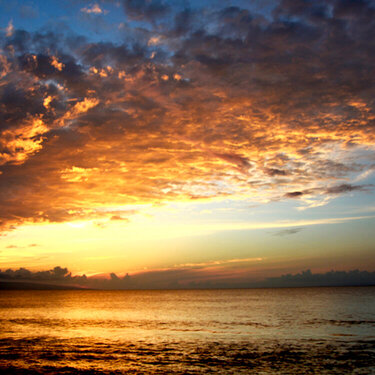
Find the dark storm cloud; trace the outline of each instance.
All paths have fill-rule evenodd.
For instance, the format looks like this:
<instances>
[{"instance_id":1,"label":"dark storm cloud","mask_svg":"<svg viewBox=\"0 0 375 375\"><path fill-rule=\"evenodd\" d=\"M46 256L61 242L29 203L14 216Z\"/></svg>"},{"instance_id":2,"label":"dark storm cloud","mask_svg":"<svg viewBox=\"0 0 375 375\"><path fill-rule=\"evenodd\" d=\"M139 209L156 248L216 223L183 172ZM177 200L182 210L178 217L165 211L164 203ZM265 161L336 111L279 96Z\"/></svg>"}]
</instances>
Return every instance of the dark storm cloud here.
<instances>
[{"instance_id":1,"label":"dark storm cloud","mask_svg":"<svg viewBox=\"0 0 375 375\"><path fill-rule=\"evenodd\" d=\"M56 221L103 217L98 207L140 203L157 203L182 199L226 196L239 192L248 196L260 192L265 200L285 198L301 198L369 190L369 186L348 184L348 178L370 169L364 151L369 153L375 141L374 127L375 47L375 14L373 1L283 1L273 3L273 14L261 15L240 7L226 7L219 2L212 8L195 9L160 1L128 1L120 2L130 20L124 27L124 40L119 44L107 39L96 43L62 28L57 32L46 29L35 32L15 30L7 36L5 32L0 35L0 220L4 228L23 222ZM121 214L110 213L107 220Z\"/></svg>"}]
</instances>

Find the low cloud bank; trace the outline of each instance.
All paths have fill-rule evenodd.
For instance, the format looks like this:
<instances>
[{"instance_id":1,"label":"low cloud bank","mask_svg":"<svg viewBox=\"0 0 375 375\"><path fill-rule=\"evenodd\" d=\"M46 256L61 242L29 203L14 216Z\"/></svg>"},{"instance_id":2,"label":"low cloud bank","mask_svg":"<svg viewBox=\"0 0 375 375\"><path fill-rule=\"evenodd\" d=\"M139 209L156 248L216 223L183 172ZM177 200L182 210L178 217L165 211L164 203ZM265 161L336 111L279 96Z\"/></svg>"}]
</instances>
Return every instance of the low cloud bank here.
<instances>
[{"instance_id":1,"label":"low cloud bank","mask_svg":"<svg viewBox=\"0 0 375 375\"><path fill-rule=\"evenodd\" d=\"M345 271L331 271L320 274L313 274L309 269L296 274L288 274L277 277L267 278L264 283L264 286L271 287L298 287L321 286L354 286L375 285L375 272L361 271L357 270Z\"/></svg>"},{"instance_id":2,"label":"low cloud bank","mask_svg":"<svg viewBox=\"0 0 375 375\"><path fill-rule=\"evenodd\" d=\"M331 271L324 273L313 273L309 270L294 274L285 274L278 277L272 277L259 281L253 281L250 276L246 279L239 280L236 276L223 278L212 276L208 277L205 273L190 269L158 270L120 277L113 273L109 274L106 278L81 276L72 276L68 269L57 266L53 269L46 271L38 271L34 272L23 268L16 270L9 269L5 271L0 271L0 282L5 281L43 283L58 285L75 286L86 288L105 289L188 289L217 288L251 288L274 287L302 287L325 286L358 286L375 285L375 271L362 271L358 270L344 271Z\"/></svg>"}]
</instances>

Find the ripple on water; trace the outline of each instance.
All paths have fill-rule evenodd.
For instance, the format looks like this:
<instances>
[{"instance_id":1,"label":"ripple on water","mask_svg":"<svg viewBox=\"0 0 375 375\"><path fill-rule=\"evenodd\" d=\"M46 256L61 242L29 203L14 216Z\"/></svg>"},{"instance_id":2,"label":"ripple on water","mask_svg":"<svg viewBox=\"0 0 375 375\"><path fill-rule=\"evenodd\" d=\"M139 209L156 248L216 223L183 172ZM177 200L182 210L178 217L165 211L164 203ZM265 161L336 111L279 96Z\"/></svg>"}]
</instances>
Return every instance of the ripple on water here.
<instances>
[{"instance_id":1,"label":"ripple on water","mask_svg":"<svg viewBox=\"0 0 375 375\"><path fill-rule=\"evenodd\" d=\"M342 374L375 372L375 341L350 343L337 341L327 342L315 342L283 343L277 340L266 342L261 345L248 342L165 342L158 343L113 341L97 342L81 338L67 340L46 338L36 338L32 339L0 339L0 369L7 373L27 371L31 373L62 373L72 371L79 373L91 372L102 373L124 372L153 373L249 373L272 373L276 372L292 374L309 373L317 374L330 373Z\"/></svg>"}]
</instances>

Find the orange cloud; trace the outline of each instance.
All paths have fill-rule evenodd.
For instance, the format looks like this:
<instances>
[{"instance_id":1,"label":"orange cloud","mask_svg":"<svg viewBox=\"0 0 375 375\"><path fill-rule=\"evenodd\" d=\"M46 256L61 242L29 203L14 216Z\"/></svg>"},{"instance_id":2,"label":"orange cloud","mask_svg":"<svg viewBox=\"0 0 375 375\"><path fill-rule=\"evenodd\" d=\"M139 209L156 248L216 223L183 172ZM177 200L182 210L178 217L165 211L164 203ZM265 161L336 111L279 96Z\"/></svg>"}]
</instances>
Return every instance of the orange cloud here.
<instances>
[{"instance_id":1,"label":"orange cloud","mask_svg":"<svg viewBox=\"0 0 375 375\"><path fill-rule=\"evenodd\" d=\"M108 12L100 8L100 6L96 3L94 4L93 4L89 7L85 7L81 9L81 12L89 14L94 14L96 15L106 13Z\"/></svg>"},{"instance_id":2,"label":"orange cloud","mask_svg":"<svg viewBox=\"0 0 375 375\"><path fill-rule=\"evenodd\" d=\"M63 67L64 69L64 64L58 61L58 59L54 56L52 56L51 61L51 65L57 69L57 70L62 71Z\"/></svg>"},{"instance_id":3,"label":"orange cloud","mask_svg":"<svg viewBox=\"0 0 375 375\"><path fill-rule=\"evenodd\" d=\"M361 43L362 13L352 18L357 27L344 27L349 21L345 18L339 26L328 18L322 23L308 12L297 15L300 20L294 28L275 19L269 20L241 16L247 27L238 23L239 16L250 12L234 8L211 14L211 27L201 31L193 21L189 33L180 25L174 25L160 33L146 31L135 35L138 45L78 42L74 51L59 47L52 59L43 44L49 38L41 39L40 52L16 45L5 48L0 60L1 120L1 161L0 188L3 196L0 205L2 223L20 223L28 221L59 221L100 217L100 208L120 205L229 198L263 202L291 198L294 192L304 192L299 198L303 207L312 207L326 203L333 197L355 189L336 189L357 176L363 176L373 167L368 156L374 149L375 140L371 66L369 45ZM133 19L151 20L154 16L167 14L171 9L146 8L147 14L129 5L126 10ZM350 60L339 41L347 33L355 33L347 38ZM84 12L98 14L103 10L95 3ZM292 18L295 8L286 8Z\"/></svg>"}]
</instances>

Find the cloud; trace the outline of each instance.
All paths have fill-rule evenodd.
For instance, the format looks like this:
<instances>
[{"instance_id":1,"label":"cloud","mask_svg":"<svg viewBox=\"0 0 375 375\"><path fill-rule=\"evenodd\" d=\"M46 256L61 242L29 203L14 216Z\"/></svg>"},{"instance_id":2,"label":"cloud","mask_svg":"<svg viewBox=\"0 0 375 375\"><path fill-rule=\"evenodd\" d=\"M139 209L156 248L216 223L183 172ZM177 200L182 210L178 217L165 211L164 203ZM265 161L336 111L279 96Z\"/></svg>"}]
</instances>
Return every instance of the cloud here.
<instances>
[{"instance_id":1,"label":"cloud","mask_svg":"<svg viewBox=\"0 0 375 375\"><path fill-rule=\"evenodd\" d=\"M175 265L172 269L177 269L196 268L204 268L208 267L226 265L233 263L246 263L259 262L263 260L263 258L257 257L255 258L236 258L232 259L216 260L198 263L191 263L179 264ZM162 271L166 271L171 269L166 269Z\"/></svg>"},{"instance_id":2,"label":"cloud","mask_svg":"<svg viewBox=\"0 0 375 375\"><path fill-rule=\"evenodd\" d=\"M168 4L162 0L123 0L122 3L126 14L129 18L137 20L146 20L153 21L160 17L164 16L170 9Z\"/></svg>"},{"instance_id":3,"label":"cloud","mask_svg":"<svg viewBox=\"0 0 375 375\"><path fill-rule=\"evenodd\" d=\"M48 281L63 281L69 279L71 276L67 268L62 268L57 266L52 269L47 271L39 271L33 272L24 268L19 268L18 270L14 270L9 269L4 272L0 272L0 278L5 279L27 280Z\"/></svg>"},{"instance_id":4,"label":"cloud","mask_svg":"<svg viewBox=\"0 0 375 375\"><path fill-rule=\"evenodd\" d=\"M287 176L288 174L288 172L287 171L275 168L266 168L265 173L266 171L266 174L273 177L274 176Z\"/></svg>"},{"instance_id":5,"label":"cloud","mask_svg":"<svg viewBox=\"0 0 375 375\"><path fill-rule=\"evenodd\" d=\"M307 3L304 7L283 0L267 18L242 7L226 7L219 2L213 8L183 9L162 1L121 1L123 8L130 19L119 43L109 40L93 41L71 32L13 30L11 35L0 38L0 227L5 230L24 223L109 219L119 213L105 213L101 208L137 204L159 204L178 201L231 198L260 203L283 199L297 198L309 208L314 200L322 205L341 193L369 191L371 186L350 183L369 169L375 141L373 126L374 110L373 40L365 37L375 32L373 7L368 2L359 2L349 13L346 3L332 0ZM85 9L97 9L101 3L93 3Z\"/></svg>"},{"instance_id":6,"label":"cloud","mask_svg":"<svg viewBox=\"0 0 375 375\"><path fill-rule=\"evenodd\" d=\"M366 191L367 186L363 185L358 185L344 184L340 184L342 185L338 185L327 188L326 193L327 194L340 194L348 192L357 191Z\"/></svg>"},{"instance_id":7,"label":"cloud","mask_svg":"<svg viewBox=\"0 0 375 375\"><path fill-rule=\"evenodd\" d=\"M81 8L81 12L88 14L92 14L97 15L102 14L106 14L109 12L105 10L104 10L96 3L92 4L90 6Z\"/></svg>"},{"instance_id":8,"label":"cloud","mask_svg":"<svg viewBox=\"0 0 375 375\"><path fill-rule=\"evenodd\" d=\"M246 172L251 166L247 158L233 153L215 153L214 155L223 160L229 163L236 165L239 170Z\"/></svg>"},{"instance_id":9,"label":"cloud","mask_svg":"<svg viewBox=\"0 0 375 375\"><path fill-rule=\"evenodd\" d=\"M40 245L33 243L31 244L30 244L27 246L11 245L6 246L7 249L25 248L28 247L36 247Z\"/></svg>"},{"instance_id":10,"label":"cloud","mask_svg":"<svg viewBox=\"0 0 375 375\"><path fill-rule=\"evenodd\" d=\"M68 269L57 266L50 270L44 271L33 271L23 268L16 270L9 269L5 271L0 271L0 280L9 281L44 283L54 285L79 286L87 288L108 289L163 289L230 288L286 287L331 286L348 286L375 285L375 272L354 270L350 271L331 271L324 273L313 273L309 270L294 274L287 274L276 277L265 278L256 280L250 276L248 269L242 271L237 268L230 268L226 269L218 267L215 268L216 264L206 264L159 270L152 270L130 275L119 276L113 273L88 277L86 275L72 276ZM228 263L237 263L243 260L234 260Z\"/></svg>"},{"instance_id":11,"label":"cloud","mask_svg":"<svg viewBox=\"0 0 375 375\"><path fill-rule=\"evenodd\" d=\"M294 192L289 192L285 194L285 197L288 198L299 198L307 194L309 194L308 192L304 191L292 191Z\"/></svg>"},{"instance_id":12,"label":"cloud","mask_svg":"<svg viewBox=\"0 0 375 375\"><path fill-rule=\"evenodd\" d=\"M299 191L288 192L283 196L286 198L299 198L303 197L307 195L319 194L332 195L336 195L343 194L354 191L368 191L372 185L361 185L343 184L338 185L334 185L326 188L318 188L310 189Z\"/></svg>"},{"instance_id":13,"label":"cloud","mask_svg":"<svg viewBox=\"0 0 375 375\"><path fill-rule=\"evenodd\" d=\"M294 275L290 274L286 274L278 277L267 278L263 283L263 285L271 287L292 287L325 286L350 286L371 285L375 285L375 272L361 271L357 270L347 271L331 271L319 274L319 273L313 274L310 269Z\"/></svg>"},{"instance_id":14,"label":"cloud","mask_svg":"<svg viewBox=\"0 0 375 375\"><path fill-rule=\"evenodd\" d=\"M129 219L125 217L118 215L114 215L112 216L111 216L110 220L115 221L122 221L129 222Z\"/></svg>"},{"instance_id":15,"label":"cloud","mask_svg":"<svg viewBox=\"0 0 375 375\"><path fill-rule=\"evenodd\" d=\"M300 228L294 228L286 229L279 231L273 234L276 236L281 236L292 235L298 233L304 229L303 227L298 227Z\"/></svg>"},{"instance_id":16,"label":"cloud","mask_svg":"<svg viewBox=\"0 0 375 375\"><path fill-rule=\"evenodd\" d=\"M6 35L7 37L11 37L13 35L14 31L13 20L10 20L7 27L6 26L5 32L6 30Z\"/></svg>"}]
</instances>

